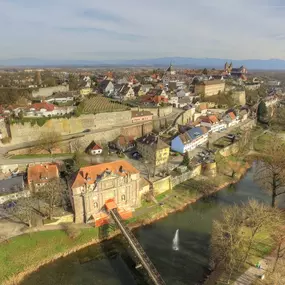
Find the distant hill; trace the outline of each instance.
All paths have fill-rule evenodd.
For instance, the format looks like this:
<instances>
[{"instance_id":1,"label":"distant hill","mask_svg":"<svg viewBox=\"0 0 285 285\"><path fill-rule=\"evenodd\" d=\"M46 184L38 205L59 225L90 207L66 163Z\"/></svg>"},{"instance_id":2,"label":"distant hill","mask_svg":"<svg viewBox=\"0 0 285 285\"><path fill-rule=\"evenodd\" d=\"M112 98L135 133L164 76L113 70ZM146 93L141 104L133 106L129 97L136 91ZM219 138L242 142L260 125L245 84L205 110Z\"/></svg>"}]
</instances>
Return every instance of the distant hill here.
<instances>
[{"instance_id":1,"label":"distant hill","mask_svg":"<svg viewBox=\"0 0 285 285\"><path fill-rule=\"evenodd\" d=\"M178 57L166 57L162 58L144 59L120 60L53 60L49 60L34 58L19 58L3 60L0 60L0 67L37 67L78 66L116 66L124 66L129 67L134 66L157 67L163 67L167 66L171 63L175 66L189 68L223 68L225 62L232 62L234 67L238 67L242 65L246 66L248 69L277 70L285 70L285 60L275 59L262 60L258 59L235 60L218 58L200 58Z\"/></svg>"}]
</instances>

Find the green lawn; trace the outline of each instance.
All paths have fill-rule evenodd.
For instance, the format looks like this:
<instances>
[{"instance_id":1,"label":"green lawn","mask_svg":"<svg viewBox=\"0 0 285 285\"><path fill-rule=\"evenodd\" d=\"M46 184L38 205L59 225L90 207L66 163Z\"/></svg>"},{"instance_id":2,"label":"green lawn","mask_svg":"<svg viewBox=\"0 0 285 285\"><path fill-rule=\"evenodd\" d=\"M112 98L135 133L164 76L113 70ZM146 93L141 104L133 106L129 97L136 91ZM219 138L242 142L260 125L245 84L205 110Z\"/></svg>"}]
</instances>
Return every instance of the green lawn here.
<instances>
[{"instance_id":1,"label":"green lawn","mask_svg":"<svg viewBox=\"0 0 285 285\"><path fill-rule=\"evenodd\" d=\"M71 239L64 231L60 230L45 231L22 235L11 239L7 242L0 243L0 285L6 279L25 270L30 266L35 265L41 262L45 259L50 258L57 254L62 253L74 247L88 242L95 238L98 238L98 228L88 228L86 229L81 229L81 234L75 239Z\"/></svg>"},{"instance_id":2,"label":"green lawn","mask_svg":"<svg viewBox=\"0 0 285 285\"><path fill-rule=\"evenodd\" d=\"M262 149L268 142L272 137L270 134L266 133L267 134L264 134L255 139L254 144L254 149L257 151L262 151Z\"/></svg>"},{"instance_id":3,"label":"green lawn","mask_svg":"<svg viewBox=\"0 0 285 285\"><path fill-rule=\"evenodd\" d=\"M20 159L37 158L49 158L53 157L51 158L62 157L70 157L74 154L68 153L64 153L60 154L53 154L52 156L49 154L28 154L18 155L14 155L9 158L13 159Z\"/></svg>"}]
</instances>

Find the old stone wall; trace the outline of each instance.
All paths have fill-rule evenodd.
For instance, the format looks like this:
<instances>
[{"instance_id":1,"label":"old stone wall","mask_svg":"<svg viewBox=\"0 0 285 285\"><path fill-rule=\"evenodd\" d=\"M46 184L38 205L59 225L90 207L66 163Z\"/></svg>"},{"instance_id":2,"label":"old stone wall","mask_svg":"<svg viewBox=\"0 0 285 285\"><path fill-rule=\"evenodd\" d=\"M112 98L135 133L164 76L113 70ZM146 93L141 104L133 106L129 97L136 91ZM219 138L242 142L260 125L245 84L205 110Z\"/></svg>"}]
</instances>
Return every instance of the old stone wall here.
<instances>
[{"instance_id":1,"label":"old stone wall","mask_svg":"<svg viewBox=\"0 0 285 285\"><path fill-rule=\"evenodd\" d=\"M17 144L19 143L37 140L40 134L44 132L55 131L60 133L63 135L74 134L82 132L87 129L103 129L114 126L120 124L131 124L131 111L121 111L123 112L101 113L94 115L83 115L79 117L75 117L68 119L60 118L62 119L53 119L49 120L42 126L34 125L32 127L30 123L19 124L15 124L11 125L12 140L11 144Z\"/></svg>"},{"instance_id":2,"label":"old stone wall","mask_svg":"<svg viewBox=\"0 0 285 285\"><path fill-rule=\"evenodd\" d=\"M151 112L154 116L161 117L166 116L171 114L173 110L173 107L171 106L165 106L163 107L152 107L154 108L146 107L134 107L130 109L133 111L137 111L139 109L141 111L147 111Z\"/></svg>"},{"instance_id":3,"label":"old stone wall","mask_svg":"<svg viewBox=\"0 0 285 285\"><path fill-rule=\"evenodd\" d=\"M141 137L147 134L152 132L153 130L153 123L151 122L147 122L139 125L130 126L126 127L122 127L121 130L121 134L127 136L133 136L136 138Z\"/></svg>"},{"instance_id":4,"label":"old stone wall","mask_svg":"<svg viewBox=\"0 0 285 285\"><path fill-rule=\"evenodd\" d=\"M178 118L176 122L179 125L184 125L188 123L188 122L193 120L193 116L195 112L195 109L191 109L184 111Z\"/></svg>"},{"instance_id":5,"label":"old stone wall","mask_svg":"<svg viewBox=\"0 0 285 285\"><path fill-rule=\"evenodd\" d=\"M177 176L173 177L171 177L171 186L174 187L179 184L184 182L195 177L199 175L201 175L202 169L201 165L199 165L192 170L193 171L188 171Z\"/></svg>"},{"instance_id":6,"label":"old stone wall","mask_svg":"<svg viewBox=\"0 0 285 285\"><path fill-rule=\"evenodd\" d=\"M171 180L170 176L167 176L167 177L160 179L152 183L153 190L155 195L157 195L166 191L171 190Z\"/></svg>"}]
</instances>

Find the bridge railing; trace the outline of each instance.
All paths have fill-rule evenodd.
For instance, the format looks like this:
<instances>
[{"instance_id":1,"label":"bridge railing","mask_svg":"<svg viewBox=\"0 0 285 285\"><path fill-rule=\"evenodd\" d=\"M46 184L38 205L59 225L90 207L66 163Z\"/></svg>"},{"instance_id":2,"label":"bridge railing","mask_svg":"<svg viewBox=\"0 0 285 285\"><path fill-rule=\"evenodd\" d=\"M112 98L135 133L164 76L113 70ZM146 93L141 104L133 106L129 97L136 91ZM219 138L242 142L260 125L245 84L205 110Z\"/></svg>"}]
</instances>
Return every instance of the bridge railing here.
<instances>
[{"instance_id":1,"label":"bridge railing","mask_svg":"<svg viewBox=\"0 0 285 285\"><path fill-rule=\"evenodd\" d=\"M150 277L156 285L165 285L165 283L160 274L147 255L142 247L128 227L124 225L124 223L119 214L117 210L117 209L109 210L112 217L131 246L139 259L146 270Z\"/></svg>"}]
</instances>

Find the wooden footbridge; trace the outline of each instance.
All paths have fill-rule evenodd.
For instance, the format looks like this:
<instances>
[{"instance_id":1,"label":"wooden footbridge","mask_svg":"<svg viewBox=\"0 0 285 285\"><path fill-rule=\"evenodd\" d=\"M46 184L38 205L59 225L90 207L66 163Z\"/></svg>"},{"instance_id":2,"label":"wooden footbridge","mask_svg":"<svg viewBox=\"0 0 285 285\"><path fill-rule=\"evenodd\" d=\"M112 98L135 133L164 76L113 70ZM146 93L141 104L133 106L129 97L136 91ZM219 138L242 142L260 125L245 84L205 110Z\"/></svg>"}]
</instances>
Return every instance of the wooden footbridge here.
<instances>
[{"instance_id":1,"label":"wooden footbridge","mask_svg":"<svg viewBox=\"0 0 285 285\"><path fill-rule=\"evenodd\" d=\"M106 202L105 206L109 214L119 228L131 247L138 258L140 260L141 264L144 268L155 285L165 285L165 283L160 274L155 267L136 238L128 227L124 224L123 220L118 212L116 203L113 201L110 201Z\"/></svg>"}]
</instances>

